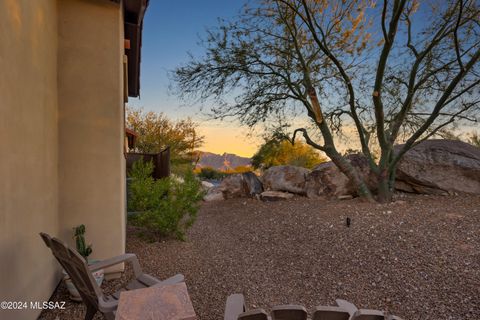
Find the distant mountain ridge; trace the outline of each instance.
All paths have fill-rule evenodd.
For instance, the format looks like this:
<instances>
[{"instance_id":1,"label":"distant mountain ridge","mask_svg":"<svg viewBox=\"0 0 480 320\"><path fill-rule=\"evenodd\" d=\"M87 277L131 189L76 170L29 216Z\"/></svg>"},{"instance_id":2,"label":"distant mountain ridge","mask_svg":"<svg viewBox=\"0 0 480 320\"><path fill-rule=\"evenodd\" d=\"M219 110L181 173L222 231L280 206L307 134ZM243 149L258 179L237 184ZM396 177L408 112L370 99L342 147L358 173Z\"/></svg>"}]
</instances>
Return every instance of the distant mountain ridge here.
<instances>
[{"instance_id":1,"label":"distant mountain ridge","mask_svg":"<svg viewBox=\"0 0 480 320\"><path fill-rule=\"evenodd\" d=\"M220 171L224 171L233 170L240 166L251 166L252 162L251 158L243 157L239 156L235 154L225 153L221 154L217 154L209 152L204 152L200 151L199 156L200 158L196 166L198 168L210 167Z\"/></svg>"}]
</instances>

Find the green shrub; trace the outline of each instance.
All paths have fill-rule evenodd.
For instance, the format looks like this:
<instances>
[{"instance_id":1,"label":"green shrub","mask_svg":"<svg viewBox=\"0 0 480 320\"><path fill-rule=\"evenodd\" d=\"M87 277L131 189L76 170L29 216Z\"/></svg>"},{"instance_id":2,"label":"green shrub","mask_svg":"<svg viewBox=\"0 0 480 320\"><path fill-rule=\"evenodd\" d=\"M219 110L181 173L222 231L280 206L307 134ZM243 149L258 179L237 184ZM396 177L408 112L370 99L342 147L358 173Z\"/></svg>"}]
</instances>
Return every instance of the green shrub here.
<instances>
[{"instance_id":1,"label":"green shrub","mask_svg":"<svg viewBox=\"0 0 480 320\"><path fill-rule=\"evenodd\" d=\"M185 231L194 223L199 206L204 194L201 188L200 181L196 178L191 170L186 172L183 178L172 177L156 180L151 177L153 169L153 164L141 161L137 161L132 167L131 176L132 180L130 187L129 210L139 212L131 217L130 220L133 225L140 227L155 237L162 236L174 236L179 239L184 240L185 236Z\"/></svg>"},{"instance_id":2,"label":"green shrub","mask_svg":"<svg viewBox=\"0 0 480 320\"><path fill-rule=\"evenodd\" d=\"M317 150L310 146L299 141L292 145L290 141L282 140L273 139L267 140L262 144L252 158L252 164L254 168L258 168L267 169L273 166L286 165L291 165L303 167L311 169L320 163L327 161L325 157L319 154Z\"/></svg>"},{"instance_id":3,"label":"green shrub","mask_svg":"<svg viewBox=\"0 0 480 320\"><path fill-rule=\"evenodd\" d=\"M226 175L226 173L222 172L210 167L203 167L205 168L201 168L199 174L198 172L198 176L200 179L213 180L219 180L223 179Z\"/></svg>"},{"instance_id":4,"label":"green shrub","mask_svg":"<svg viewBox=\"0 0 480 320\"><path fill-rule=\"evenodd\" d=\"M180 159L173 159L175 160L171 160L170 166L172 175L185 176L187 173L192 171L192 161L187 159L188 160Z\"/></svg>"}]
</instances>

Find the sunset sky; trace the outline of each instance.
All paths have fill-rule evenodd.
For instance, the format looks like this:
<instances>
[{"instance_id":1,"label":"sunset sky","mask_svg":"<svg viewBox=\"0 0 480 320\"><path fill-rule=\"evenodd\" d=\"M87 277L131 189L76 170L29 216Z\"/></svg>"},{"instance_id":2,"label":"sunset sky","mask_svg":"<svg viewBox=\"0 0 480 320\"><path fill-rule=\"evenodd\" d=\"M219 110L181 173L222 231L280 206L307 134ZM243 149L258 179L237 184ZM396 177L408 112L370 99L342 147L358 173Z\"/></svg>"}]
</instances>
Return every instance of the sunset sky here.
<instances>
[{"instance_id":1,"label":"sunset sky","mask_svg":"<svg viewBox=\"0 0 480 320\"><path fill-rule=\"evenodd\" d=\"M173 119L178 119L190 116L201 124L200 133L206 136L206 142L202 150L218 153L228 152L244 156L252 156L257 148L259 140L246 137L247 129L230 122L221 123L205 120L198 107L192 106L184 106L177 97L169 93L169 85L168 72L172 70L179 65L188 61L188 52L199 56L204 50L198 45L199 37L203 36L207 27L216 26L218 17L228 18L236 15L244 2L240 1L211 0L207 1L189 0L181 1L150 1L144 22L141 69L141 99L130 99L128 105L134 107L142 107L146 110L163 112Z\"/></svg>"},{"instance_id":2,"label":"sunset sky","mask_svg":"<svg viewBox=\"0 0 480 320\"><path fill-rule=\"evenodd\" d=\"M205 135L205 144L201 150L217 153L233 153L243 156L252 156L257 149L262 139L247 136L248 128L242 127L234 122L209 121L205 115L201 113L199 106L187 106L176 96L168 88L173 85L167 75L177 67L188 62L189 58L188 52L197 57L203 55L204 50L199 44L199 38L205 38L207 28L218 25L217 18L229 19L237 15L242 7L249 0L237 0L233 1L219 0L183 0L181 1L151 1L144 20L141 72L141 99L130 99L129 106L136 108L142 107L148 111L164 112L171 119L180 119L190 117L200 124L200 134ZM342 141L338 144L339 149L352 148L352 138L347 141ZM421 16L414 24L422 25L427 19L421 18L425 10L417 12ZM398 34L400 41L404 35ZM460 129L467 132L470 128Z\"/></svg>"}]
</instances>

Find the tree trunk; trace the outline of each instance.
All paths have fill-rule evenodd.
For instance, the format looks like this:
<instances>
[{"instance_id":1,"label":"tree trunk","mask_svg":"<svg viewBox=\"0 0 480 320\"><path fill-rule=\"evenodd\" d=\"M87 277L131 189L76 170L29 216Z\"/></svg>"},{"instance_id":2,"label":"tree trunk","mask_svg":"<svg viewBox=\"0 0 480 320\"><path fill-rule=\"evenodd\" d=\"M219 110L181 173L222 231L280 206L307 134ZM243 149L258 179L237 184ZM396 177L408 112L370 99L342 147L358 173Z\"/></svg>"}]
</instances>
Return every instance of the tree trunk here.
<instances>
[{"instance_id":1,"label":"tree trunk","mask_svg":"<svg viewBox=\"0 0 480 320\"><path fill-rule=\"evenodd\" d=\"M354 185L358 192L359 196L365 199L370 202L374 202L375 201L371 192L362 177L358 174L357 170L353 167L349 161L339 154L334 154L330 155L327 153L332 160L342 173L343 173L347 176Z\"/></svg>"},{"instance_id":2,"label":"tree trunk","mask_svg":"<svg viewBox=\"0 0 480 320\"><path fill-rule=\"evenodd\" d=\"M395 188L396 174L397 166L398 165L394 164L389 167L389 186L392 193L394 192Z\"/></svg>"},{"instance_id":3,"label":"tree trunk","mask_svg":"<svg viewBox=\"0 0 480 320\"><path fill-rule=\"evenodd\" d=\"M390 177L391 177L387 169L383 169L378 176L378 191L377 198L378 202L382 203L386 203L391 202L393 194L392 190Z\"/></svg>"}]
</instances>

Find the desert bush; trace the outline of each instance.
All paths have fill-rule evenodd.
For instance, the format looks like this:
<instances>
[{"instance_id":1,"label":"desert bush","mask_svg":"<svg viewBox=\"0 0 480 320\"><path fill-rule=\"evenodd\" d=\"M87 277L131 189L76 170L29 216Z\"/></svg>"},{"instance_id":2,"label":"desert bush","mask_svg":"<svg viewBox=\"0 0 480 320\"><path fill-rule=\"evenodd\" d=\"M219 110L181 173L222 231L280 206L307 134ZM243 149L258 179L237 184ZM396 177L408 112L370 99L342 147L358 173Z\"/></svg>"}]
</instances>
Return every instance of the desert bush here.
<instances>
[{"instance_id":1,"label":"desert bush","mask_svg":"<svg viewBox=\"0 0 480 320\"><path fill-rule=\"evenodd\" d=\"M269 167L281 165L291 165L303 167L311 169L320 163L325 162L326 158L321 155L312 147L306 144L297 141L293 146L289 141L273 139L269 140L267 138L252 158L252 164L254 168L259 168L268 169Z\"/></svg>"},{"instance_id":2,"label":"desert bush","mask_svg":"<svg viewBox=\"0 0 480 320\"><path fill-rule=\"evenodd\" d=\"M130 175L132 179L130 186L129 210L139 212L131 217L130 220L133 225L140 227L152 237L173 236L184 241L186 230L193 225L203 194L199 180L195 177L192 171L187 171L181 179L172 177L156 180L151 177L153 169L153 164L148 162L138 161L133 165Z\"/></svg>"},{"instance_id":3,"label":"desert bush","mask_svg":"<svg viewBox=\"0 0 480 320\"><path fill-rule=\"evenodd\" d=\"M227 170L226 169L225 173L230 174L241 173L250 172L254 169L253 168L252 166L244 165L242 166L238 166L233 169Z\"/></svg>"},{"instance_id":4,"label":"desert bush","mask_svg":"<svg viewBox=\"0 0 480 320\"><path fill-rule=\"evenodd\" d=\"M211 180L219 180L223 179L226 175L226 173L222 172L210 167L203 167L205 168L201 168L199 173L197 175L200 179Z\"/></svg>"}]
</instances>

